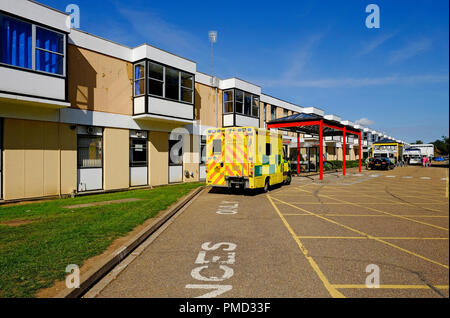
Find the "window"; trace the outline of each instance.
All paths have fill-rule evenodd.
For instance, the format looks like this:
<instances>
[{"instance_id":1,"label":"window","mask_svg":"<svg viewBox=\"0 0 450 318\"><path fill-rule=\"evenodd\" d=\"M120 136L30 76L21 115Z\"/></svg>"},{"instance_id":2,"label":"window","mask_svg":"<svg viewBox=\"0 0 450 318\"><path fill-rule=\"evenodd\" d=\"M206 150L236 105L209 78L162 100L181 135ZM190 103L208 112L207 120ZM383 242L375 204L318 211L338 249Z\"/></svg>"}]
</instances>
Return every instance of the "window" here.
<instances>
[{"instance_id":1,"label":"window","mask_svg":"<svg viewBox=\"0 0 450 318\"><path fill-rule=\"evenodd\" d=\"M206 163L206 136L201 136L200 147L200 163L201 165L205 165Z\"/></svg>"},{"instance_id":2,"label":"window","mask_svg":"<svg viewBox=\"0 0 450 318\"><path fill-rule=\"evenodd\" d=\"M250 116L251 114L252 97L253 96L247 93L244 93L244 114Z\"/></svg>"},{"instance_id":3,"label":"window","mask_svg":"<svg viewBox=\"0 0 450 318\"><path fill-rule=\"evenodd\" d=\"M0 35L1 39L1 44L0 61L3 63L30 69L32 68L32 25L0 14L1 31Z\"/></svg>"},{"instance_id":4,"label":"window","mask_svg":"<svg viewBox=\"0 0 450 318\"><path fill-rule=\"evenodd\" d=\"M193 104L194 100L194 75L184 72L153 62L148 62L147 66L148 66L147 78L148 82L147 94L150 95L187 103ZM134 76L135 88L135 96L145 95L144 81L140 81L145 79L145 62L140 63L135 65L135 72Z\"/></svg>"},{"instance_id":5,"label":"window","mask_svg":"<svg viewBox=\"0 0 450 318\"><path fill-rule=\"evenodd\" d=\"M244 106L244 93L242 91L238 90L236 90L236 113L240 113L241 115L243 112Z\"/></svg>"},{"instance_id":6,"label":"window","mask_svg":"<svg viewBox=\"0 0 450 318\"><path fill-rule=\"evenodd\" d=\"M165 97L169 99L178 100L179 100L179 72L173 69L167 68L165 70L165 78L166 86Z\"/></svg>"},{"instance_id":7,"label":"window","mask_svg":"<svg viewBox=\"0 0 450 318\"><path fill-rule=\"evenodd\" d=\"M0 42L1 46L0 55L0 63L60 75L65 75L65 34L53 31L0 14ZM35 34L35 40L33 40L33 34Z\"/></svg>"},{"instance_id":8,"label":"window","mask_svg":"<svg viewBox=\"0 0 450 318\"><path fill-rule=\"evenodd\" d=\"M154 95L162 97L164 96L164 67L158 64L153 63L149 63L149 86L148 90L150 95Z\"/></svg>"},{"instance_id":9,"label":"window","mask_svg":"<svg viewBox=\"0 0 450 318\"><path fill-rule=\"evenodd\" d=\"M276 118L276 106L273 106L272 104L271 109L271 120L277 119Z\"/></svg>"},{"instance_id":10,"label":"window","mask_svg":"<svg viewBox=\"0 0 450 318\"><path fill-rule=\"evenodd\" d=\"M287 117L288 115L288 110L287 109L283 109L283 117Z\"/></svg>"},{"instance_id":11,"label":"window","mask_svg":"<svg viewBox=\"0 0 450 318\"><path fill-rule=\"evenodd\" d=\"M135 75L134 85L135 89L135 96L145 95L145 67L144 63L136 65L135 66L135 71L134 69Z\"/></svg>"},{"instance_id":12,"label":"window","mask_svg":"<svg viewBox=\"0 0 450 318\"><path fill-rule=\"evenodd\" d=\"M259 97L246 92L242 91L238 89L232 89L224 91L224 113L228 113L233 112L233 104L234 106L234 112L237 114L243 114L247 116L259 117Z\"/></svg>"},{"instance_id":13,"label":"window","mask_svg":"<svg viewBox=\"0 0 450 318\"><path fill-rule=\"evenodd\" d=\"M64 35L38 27L36 27L36 70L62 75L63 74L64 52Z\"/></svg>"},{"instance_id":14,"label":"window","mask_svg":"<svg viewBox=\"0 0 450 318\"><path fill-rule=\"evenodd\" d=\"M130 141L130 167L146 167L147 165L147 158L148 154L147 147L147 140L143 138L131 138Z\"/></svg>"},{"instance_id":15,"label":"window","mask_svg":"<svg viewBox=\"0 0 450 318\"><path fill-rule=\"evenodd\" d=\"M228 91L224 91L224 113L228 113L233 112L233 99L234 91L232 90L226 90Z\"/></svg>"},{"instance_id":16,"label":"window","mask_svg":"<svg viewBox=\"0 0 450 318\"><path fill-rule=\"evenodd\" d=\"M259 98L255 97L253 97L252 102L252 116L257 117L259 117Z\"/></svg>"},{"instance_id":17,"label":"window","mask_svg":"<svg viewBox=\"0 0 450 318\"><path fill-rule=\"evenodd\" d=\"M269 156L271 155L271 145L270 143L266 143L266 155Z\"/></svg>"},{"instance_id":18,"label":"window","mask_svg":"<svg viewBox=\"0 0 450 318\"><path fill-rule=\"evenodd\" d=\"M264 122L266 122L267 118L267 104L264 104Z\"/></svg>"},{"instance_id":19,"label":"window","mask_svg":"<svg viewBox=\"0 0 450 318\"><path fill-rule=\"evenodd\" d=\"M214 139L213 142L213 154L221 154L222 152L222 141L219 139Z\"/></svg>"},{"instance_id":20,"label":"window","mask_svg":"<svg viewBox=\"0 0 450 318\"><path fill-rule=\"evenodd\" d=\"M102 168L102 136L92 136L78 135L78 168Z\"/></svg>"}]
</instances>

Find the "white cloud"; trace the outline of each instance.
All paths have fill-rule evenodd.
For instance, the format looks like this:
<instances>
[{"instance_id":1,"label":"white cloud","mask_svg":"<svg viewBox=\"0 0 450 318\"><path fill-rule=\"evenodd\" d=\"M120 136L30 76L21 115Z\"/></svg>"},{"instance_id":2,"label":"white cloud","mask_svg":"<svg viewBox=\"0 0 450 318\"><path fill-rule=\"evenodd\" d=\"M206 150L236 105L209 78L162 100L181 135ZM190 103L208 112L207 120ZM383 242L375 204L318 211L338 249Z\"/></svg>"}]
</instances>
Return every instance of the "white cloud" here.
<instances>
[{"instance_id":1,"label":"white cloud","mask_svg":"<svg viewBox=\"0 0 450 318\"><path fill-rule=\"evenodd\" d=\"M400 62L415 56L423 52L428 50L431 46L433 42L429 39L421 39L409 43L409 44L404 47L397 50L391 52L389 62L391 63L395 63Z\"/></svg>"},{"instance_id":2,"label":"white cloud","mask_svg":"<svg viewBox=\"0 0 450 318\"><path fill-rule=\"evenodd\" d=\"M299 76L303 71L304 67L313 55L315 47L319 44L325 33L312 34L309 38L304 40L304 44L299 48L295 52L292 56L288 63L290 65L287 69L282 75L281 77L286 80L290 80L295 78Z\"/></svg>"},{"instance_id":3,"label":"white cloud","mask_svg":"<svg viewBox=\"0 0 450 318\"><path fill-rule=\"evenodd\" d=\"M355 125L356 124L363 126L371 126L375 125L375 122L366 118L364 118L364 117L360 119L355 121Z\"/></svg>"},{"instance_id":4,"label":"white cloud","mask_svg":"<svg viewBox=\"0 0 450 318\"><path fill-rule=\"evenodd\" d=\"M362 56L368 54L383 44L383 43L392 38L398 34L398 32L395 32L387 34L378 37L373 40L365 45L357 54L357 56Z\"/></svg>"},{"instance_id":5,"label":"white cloud","mask_svg":"<svg viewBox=\"0 0 450 318\"><path fill-rule=\"evenodd\" d=\"M122 6L121 7L117 6L118 12L127 20L129 24L133 26L134 31L142 37L150 44L156 43L155 44L171 50L184 51L188 50L191 52L195 52L201 49L201 46L208 42L203 43L195 36L177 26L166 21L153 12L130 9Z\"/></svg>"}]
</instances>

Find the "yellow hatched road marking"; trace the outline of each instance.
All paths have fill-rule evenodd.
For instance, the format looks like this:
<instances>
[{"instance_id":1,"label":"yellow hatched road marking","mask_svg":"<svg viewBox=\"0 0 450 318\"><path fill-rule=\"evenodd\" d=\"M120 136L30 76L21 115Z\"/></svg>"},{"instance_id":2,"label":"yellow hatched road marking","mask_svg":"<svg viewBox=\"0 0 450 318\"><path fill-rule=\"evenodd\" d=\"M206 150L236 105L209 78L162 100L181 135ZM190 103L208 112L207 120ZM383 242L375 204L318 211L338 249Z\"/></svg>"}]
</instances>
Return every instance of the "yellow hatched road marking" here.
<instances>
[{"instance_id":1,"label":"yellow hatched road marking","mask_svg":"<svg viewBox=\"0 0 450 318\"><path fill-rule=\"evenodd\" d=\"M378 288L370 288L365 285L359 284L335 284L331 285L335 288L340 289L393 289L431 289L431 287L427 285L397 285L395 284L391 285L387 284L381 285L380 284ZM449 289L449 285L433 285L434 288L439 289Z\"/></svg>"},{"instance_id":2,"label":"yellow hatched road marking","mask_svg":"<svg viewBox=\"0 0 450 318\"><path fill-rule=\"evenodd\" d=\"M298 238L307 239L369 239L368 237L358 236L352 237L354 236L297 236ZM437 238L429 237L375 237L378 239L391 239L412 240L449 240L449 238L441 237L435 237Z\"/></svg>"},{"instance_id":3,"label":"yellow hatched road marking","mask_svg":"<svg viewBox=\"0 0 450 318\"><path fill-rule=\"evenodd\" d=\"M293 238L296 242L300 250L308 261L313 269L316 273L322 282L324 286L333 298L345 298L345 296L334 288L330 283L314 260L309 254L307 249L303 245L296 235L292 228L283 216L273 201L269 194L266 196L276 211L286 227Z\"/></svg>"},{"instance_id":4,"label":"yellow hatched road marking","mask_svg":"<svg viewBox=\"0 0 450 318\"><path fill-rule=\"evenodd\" d=\"M319 214L324 216L347 217L393 217L389 215L369 214L340 214L335 213L331 214ZM410 217L431 218L449 218L449 216L437 215L404 215L402 216ZM310 214L290 213L283 213L284 216L314 216Z\"/></svg>"},{"instance_id":5,"label":"yellow hatched road marking","mask_svg":"<svg viewBox=\"0 0 450 318\"><path fill-rule=\"evenodd\" d=\"M394 214L387 212L382 211L374 208L368 207L363 206L363 205L343 200L334 198L324 195L320 195L320 196L349 204L355 206L364 208L370 210L374 211L388 215L395 216L395 217L404 219L417 223L440 229L448 232L450 230L449 229L432 224L421 221L416 220L406 217L399 215ZM305 190L301 189L298 190L310 193L309 192ZM439 212L443 212L441 211L436 211Z\"/></svg>"},{"instance_id":6,"label":"yellow hatched road marking","mask_svg":"<svg viewBox=\"0 0 450 318\"><path fill-rule=\"evenodd\" d=\"M327 218L315 213L306 210L296 206L290 204L281 200L274 198L275 200L288 205L302 211L306 213L312 214L319 218L323 219L329 222L345 228L362 236L366 236L368 239L372 239L379 242L400 250L404 252L417 257L445 268L449 270L449 266L438 262L421 255L408 250L389 242L383 240L348 226Z\"/></svg>"}]
</instances>

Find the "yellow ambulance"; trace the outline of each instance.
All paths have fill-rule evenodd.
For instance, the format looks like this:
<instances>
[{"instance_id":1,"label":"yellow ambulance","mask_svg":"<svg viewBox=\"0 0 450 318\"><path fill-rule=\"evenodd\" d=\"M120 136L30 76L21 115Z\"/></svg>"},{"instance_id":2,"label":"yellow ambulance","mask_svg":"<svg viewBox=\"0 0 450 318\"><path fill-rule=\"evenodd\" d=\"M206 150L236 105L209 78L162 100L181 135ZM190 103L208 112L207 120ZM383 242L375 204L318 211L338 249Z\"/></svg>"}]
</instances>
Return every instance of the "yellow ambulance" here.
<instances>
[{"instance_id":1,"label":"yellow ambulance","mask_svg":"<svg viewBox=\"0 0 450 318\"><path fill-rule=\"evenodd\" d=\"M231 127L229 128L217 128L207 130L206 159L206 184L215 187L221 187L247 189L263 189L266 193L272 185L283 183L290 184L292 176L291 177L290 166L282 141L282 134L263 129L251 127Z\"/></svg>"}]
</instances>

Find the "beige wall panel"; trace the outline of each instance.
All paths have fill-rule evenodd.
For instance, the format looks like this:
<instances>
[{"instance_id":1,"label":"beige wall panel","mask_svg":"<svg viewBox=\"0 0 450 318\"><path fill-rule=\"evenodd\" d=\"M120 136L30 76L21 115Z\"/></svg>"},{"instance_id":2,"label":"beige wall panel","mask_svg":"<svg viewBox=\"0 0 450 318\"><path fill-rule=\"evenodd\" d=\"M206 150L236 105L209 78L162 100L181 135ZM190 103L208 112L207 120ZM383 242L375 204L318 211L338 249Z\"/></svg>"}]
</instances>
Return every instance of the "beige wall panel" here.
<instances>
[{"instance_id":1,"label":"beige wall panel","mask_svg":"<svg viewBox=\"0 0 450 318\"><path fill-rule=\"evenodd\" d=\"M77 189L77 133L76 129L71 129L70 125L62 124L59 126L60 134L61 158L61 194L69 194Z\"/></svg>"},{"instance_id":2,"label":"beige wall panel","mask_svg":"<svg viewBox=\"0 0 450 318\"><path fill-rule=\"evenodd\" d=\"M23 140L24 142L24 121L20 120L6 118L4 121L4 135L3 168L3 198L6 200L22 198L25 196L24 181L25 175L24 170L25 154Z\"/></svg>"},{"instance_id":3,"label":"beige wall panel","mask_svg":"<svg viewBox=\"0 0 450 318\"><path fill-rule=\"evenodd\" d=\"M195 119L200 121L201 125L216 127L216 97L215 88L199 83L195 83ZM218 112L217 110L218 118L218 127L222 126L223 100L222 90L218 90Z\"/></svg>"},{"instance_id":4,"label":"beige wall panel","mask_svg":"<svg viewBox=\"0 0 450 318\"><path fill-rule=\"evenodd\" d=\"M128 188L129 186L129 130L127 129L105 128L103 137L104 145L104 190Z\"/></svg>"},{"instance_id":5,"label":"beige wall panel","mask_svg":"<svg viewBox=\"0 0 450 318\"><path fill-rule=\"evenodd\" d=\"M149 152L149 184L153 186L159 185L168 184L168 150L169 134L166 132L158 132L151 131L149 134L149 146L148 144Z\"/></svg>"},{"instance_id":6,"label":"beige wall panel","mask_svg":"<svg viewBox=\"0 0 450 318\"><path fill-rule=\"evenodd\" d=\"M43 175L43 195L47 196L50 195L58 195L59 193L60 168L59 153L59 136L58 123L53 123L47 122L43 123L44 133L44 142Z\"/></svg>"},{"instance_id":7,"label":"beige wall panel","mask_svg":"<svg viewBox=\"0 0 450 318\"><path fill-rule=\"evenodd\" d=\"M68 62L68 94L72 107L82 109L128 115L132 115L132 64L125 61L71 45L68 45L68 52L69 57Z\"/></svg>"},{"instance_id":8,"label":"beige wall panel","mask_svg":"<svg viewBox=\"0 0 450 318\"><path fill-rule=\"evenodd\" d=\"M44 146L44 126L43 122L27 121L24 126L24 134L25 164L24 168L25 174L25 197L38 197L44 195L43 187L44 181Z\"/></svg>"}]
</instances>

